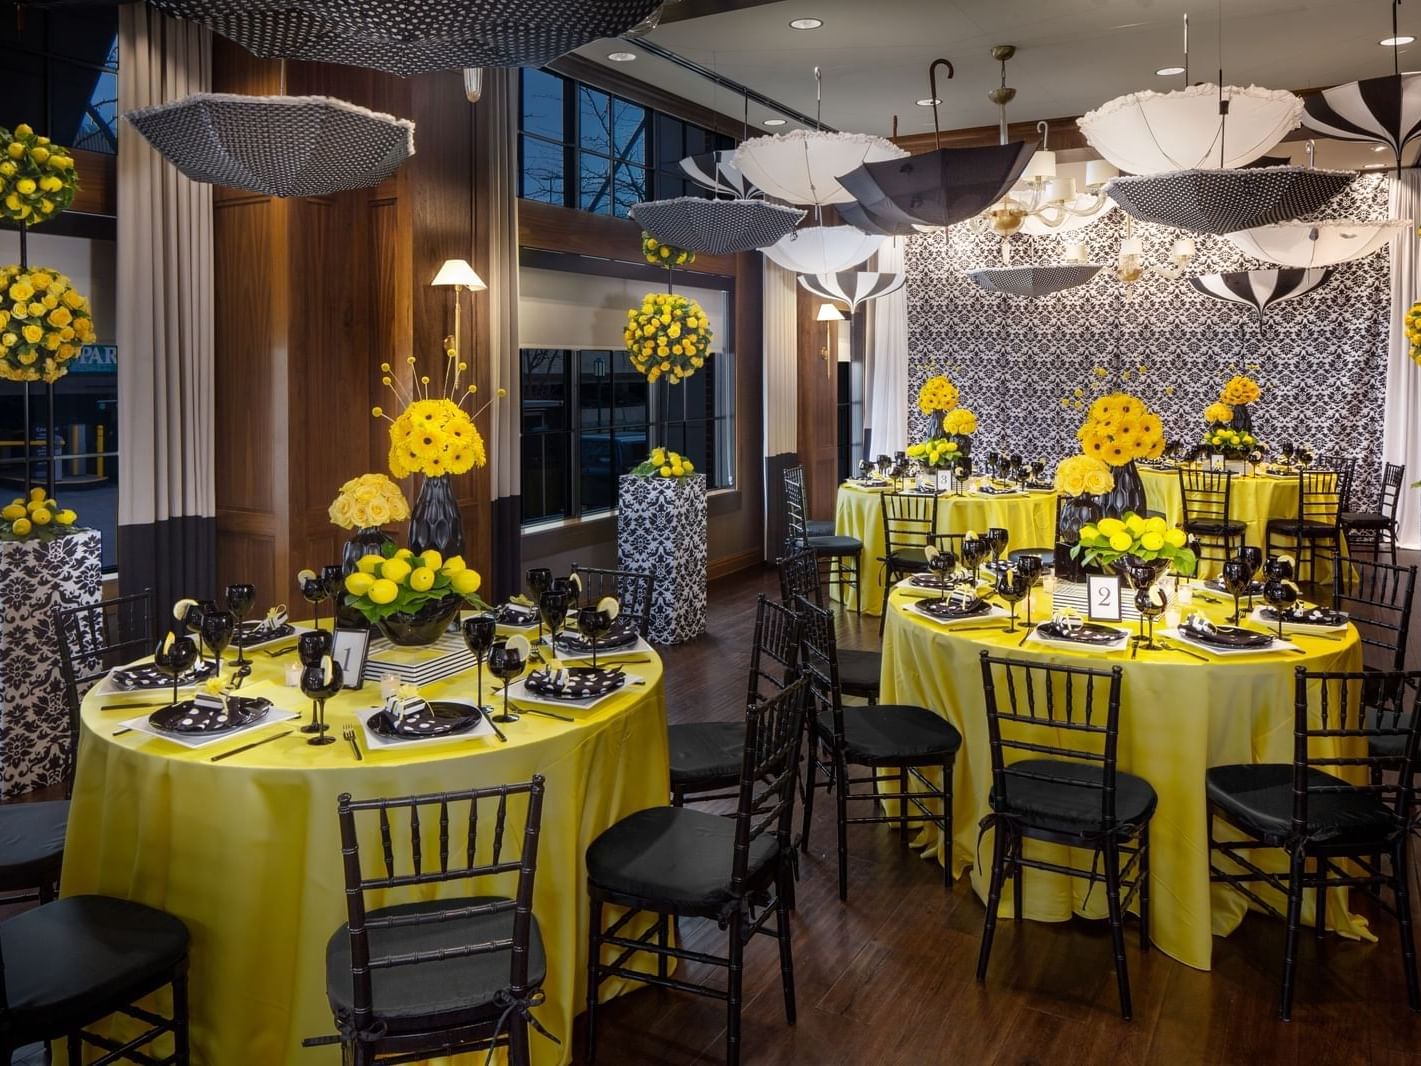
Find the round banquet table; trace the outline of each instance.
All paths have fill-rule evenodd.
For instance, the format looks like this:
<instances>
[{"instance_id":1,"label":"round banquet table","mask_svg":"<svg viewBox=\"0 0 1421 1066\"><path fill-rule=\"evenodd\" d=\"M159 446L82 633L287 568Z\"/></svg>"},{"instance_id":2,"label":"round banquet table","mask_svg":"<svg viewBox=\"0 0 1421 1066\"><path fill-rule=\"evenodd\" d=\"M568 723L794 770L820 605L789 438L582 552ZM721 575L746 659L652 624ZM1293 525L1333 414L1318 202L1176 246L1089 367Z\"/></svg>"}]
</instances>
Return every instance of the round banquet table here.
<instances>
[{"instance_id":1,"label":"round banquet table","mask_svg":"<svg viewBox=\"0 0 1421 1066\"><path fill-rule=\"evenodd\" d=\"M992 846L991 830L978 837L980 821L990 812L991 763L979 658L981 653L1105 669L1123 667L1118 769L1146 778L1156 791L1159 803L1150 828L1151 934L1155 947L1199 970L1210 968L1213 935L1227 935L1242 921L1248 902L1228 885L1210 885L1204 771L1214 765L1292 761L1295 669L1350 671L1361 669L1361 644L1354 627L1340 640L1298 634L1291 637L1305 652L1243 655L1202 663L1181 653L1143 650L1132 660L1128 651L1104 654L1045 649L1034 642L1019 648L1023 633L985 630L957 633L911 609L912 595L894 590L884 640L881 703L921 705L946 717L965 737L954 772L953 875L970 866L974 889L985 902ZM1024 872L1024 917L1061 922L1075 915L1105 918L1104 891L1085 880L1030 868ZM1371 939L1364 919L1348 912L1345 890L1333 890L1327 908L1328 925L1348 936ZM916 843L942 858L941 832L934 827L922 830ZM1056 845L1027 841L1033 856L1061 861L1068 851ZM1280 851L1263 849L1250 853L1263 868L1286 870ZM1067 863L1089 870L1091 852L1072 848ZM1036 593L1035 619L1050 617L1049 597ZM1283 897L1269 888L1253 887L1282 911ZM1228 610L1196 601L1195 607L1221 619ZM1012 892L1006 891L999 914L1012 914ZM1228 827L1218 825L1215 835L1228 840ZM1311 917L1313 894L1308 892L1304 908Z\"/></svg>"},{"instance_id":2,"label":"round banquet table","mask_svg":"<svg viewBox=\"0 0 1421 1066\"><path fill-rule=\"evenodd\" d=\"M598 833L634 811L667 803L669 776L661 661L651 652L627 674L644 678L591 710L568 710L575 724L529 715L501 727L509 743L483 737L419 742L399 749L372 749L360 734L364 760L358 762L340 730L380 702L378 683L343 692L326 706L337 743L315 748L298 732L214 764L210 756L240 745L235 738L195 750L137 731L114 736L121 724L145 711L105 708L105 704L134 703L134 693L86 696L82 709L82 736L66 844L61 894L103 893L157 906L183 919L191 932L190 1010L193 1061L211 1065L339 1063L339 1047L302 1050L302 1038L334 1033L325 990L325 944L346 916L336 803L341 792L359 799L423 794L524 781L539 773L547 779L533 903L549 958L545 1002L534 1014L562 1043L532 1035L533 1061L541 1066L570 1062L574 1015L584 1008L588 914L583 853ZM295 660L254 651L255 670L240 692L269 697L281 711L309 713L310 702L282 681L284 665ZM427 696L473 697L473 672L421 688ZM426 897L469 895L470 881L428 887ZM301 723L265 724L249 736L255 740ZM437 825L426 824L425 855L437 855ZM362 860L372 871L380 861L374 841ZM459 1063L483 1064L481 1053L459 1057ZM513 895L515 875L496 890ZM486 878L473 888L484 892L494 885ZM485 686L499 684L485 670Z\"/></svg>"},{"instance_id":3,"label":"round banquet table","mask_svg":"<svg viewBox=\"0 0 1421 1066\"><path fill-rule=\"evenodd\" d=\"M1264 474L1235 474L1231 481L1230 518L1247 524L1244 543L1264 548L1266 544L1266 525L1269 519L1298 517L1300 485L1296 477L1275 477ZM1171 525L1179 525L1185 518L1178 470L1141 467L1140 474L1145 490L1148 509L1161 512ZM1332 581L1331 545L1320 544L1315 575L1300 575L1317 584ZM1200 577L1212 577L1218 573L1222 565L1219 559L1201 560ZM1346 540L1341 538L1341 554L1345 558L1347 553ZM1292 542L1285 540L1285 551L1293 551Z\"/></svg>"},{"instance_id":4,"label":"round banquet table","mask_svg":"<svg viewBox=\"0 0 1421 1066\"><path fill-rule=\"evenodd\" d=\"M1055 545L1056 497L1053 491L991 495L970 491L961 496L946 494L938 498L937 533L981 532L990 527L1006 528L1009 533L1008 550ZM885 490L864 488L847 482L838 489L835 522L836 535L854 537L865 545L859 562L863 613L879 615L883 601L885 573L879 559L886 554L880 497ZM846 608L858 607L853 591L834 582L831 587L831 595L844 601Z\"/></svg>"}]
</instances>

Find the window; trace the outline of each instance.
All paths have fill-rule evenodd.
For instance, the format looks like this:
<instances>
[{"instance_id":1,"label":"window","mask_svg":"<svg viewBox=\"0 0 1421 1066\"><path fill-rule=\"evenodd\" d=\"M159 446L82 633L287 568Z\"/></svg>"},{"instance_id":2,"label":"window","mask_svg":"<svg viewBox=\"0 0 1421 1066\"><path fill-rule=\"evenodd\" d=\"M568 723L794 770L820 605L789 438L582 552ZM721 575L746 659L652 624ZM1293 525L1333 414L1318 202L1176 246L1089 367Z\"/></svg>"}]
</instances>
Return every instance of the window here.
<instances>
[{"instance_id":1,"label":"window","mask_svg":"<svg viewBox=\"0 0 1421 1066\"><path fill-rule=\"evenodd\" d=\"M698 374L678 385L650 384L633 369L625 353L612 350L526 348L521 351L522 520L525 525L608 512L617 505L618 479L644 459L651 448L660 444L688 455L713 489L733 486L734 418L733 357L727 353L712 354Z\"/></svg>"},{"instance_id":2,"label":"window","mask_svg":"<svg viewBox=\"0 0 1421 1066\"><path fill-rule=\"evenodd\" d=\"M117 91L117 16L115 7L83 8L75 11L47 10L33 6L25 8L22 19L9 12L0 21L0 49L7 58L0 76L0 125L9 128L25 121L64 146L112 154L116 149Z\"/></svg>"},{"instance_id":3,"label":"window","mask_svg":"<svg viewBox=\"0 0 1421 1066\"><path fill-rule=\"evenodd\" d=\"M686 155L734 147L732 139L544 70L524 69L521 76L519 194L521 198L626 218L632 205L640 201L687 195L712 195L686 179L678 164Z\"/></svg>"}]
</instances>

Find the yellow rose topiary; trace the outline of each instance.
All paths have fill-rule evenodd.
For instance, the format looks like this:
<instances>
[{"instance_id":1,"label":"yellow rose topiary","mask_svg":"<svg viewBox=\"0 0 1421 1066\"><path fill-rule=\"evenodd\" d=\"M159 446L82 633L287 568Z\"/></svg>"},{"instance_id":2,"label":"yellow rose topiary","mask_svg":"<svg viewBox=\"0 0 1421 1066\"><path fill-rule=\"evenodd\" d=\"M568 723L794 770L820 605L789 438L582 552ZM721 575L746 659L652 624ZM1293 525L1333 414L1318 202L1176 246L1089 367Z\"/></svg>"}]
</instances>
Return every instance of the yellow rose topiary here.
<instances>
[{"instance_id":1,"label":"yellow rose topiary","mask_svg":"<svg viewBox=\"0 0 1421 1066\"><path fill-rule=\"evenodd\" d=\"M52 144L48 137L38 136L28 124L21 123L12 130L0 128L0 149L6 161L0 168L0 216L16 224L34 226L51 219L69 207L79 186L77 171L68 149Z\"/></svg>"},{"instance_id":2,"label":"yellow rose topiary","mask_svg":"<svg viewBox=\"0 0 1421 1066\"><path fill-rule=\"evenodd\" d=\"M683 296L672 294L646 294L640 307L629 310L624 336L628 356L635 369L653 383L665 376L673 385L691 376L704 365L713 343L713 335L704 312L698 303Z\"/></svg>"},{"instance_id":3,"label":"yellow rose topiary","mask_svg":"<svg viewBox=\"0 0 1421 1066\"><path fill-rule=\"evenodd\" d=\"M25 271L17 265L0 267L0 359L0 377L10 380L55 382L67 372L67 364L79 354L83 345L95 343L97 338L88 300L73 289L68 277L50 268L36 267ZM46 292L43 301L34 299L40 289Z\"/></svg>"}]
</instances>

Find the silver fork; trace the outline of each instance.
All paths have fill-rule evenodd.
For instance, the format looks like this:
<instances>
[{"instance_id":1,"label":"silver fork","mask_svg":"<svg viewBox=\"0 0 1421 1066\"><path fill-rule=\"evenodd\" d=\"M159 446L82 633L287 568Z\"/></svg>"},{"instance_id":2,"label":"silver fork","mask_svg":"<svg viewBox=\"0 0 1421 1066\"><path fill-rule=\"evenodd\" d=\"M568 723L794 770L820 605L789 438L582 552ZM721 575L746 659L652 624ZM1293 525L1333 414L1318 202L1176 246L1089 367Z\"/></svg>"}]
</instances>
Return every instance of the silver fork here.
<instances>
[{"instance_id":1,"label":"silver fork","mask_svg":"<svg viewBox=\"0 0 1421 1066\"><path fill-rule=\"evenodd\" d=\"M354 756L357 761L363 761L363 755L359 746L355 729L352 727L348 726L343 728L342 733L343 738L348 741L352 749Z\"/></svg>"}]
</instances>

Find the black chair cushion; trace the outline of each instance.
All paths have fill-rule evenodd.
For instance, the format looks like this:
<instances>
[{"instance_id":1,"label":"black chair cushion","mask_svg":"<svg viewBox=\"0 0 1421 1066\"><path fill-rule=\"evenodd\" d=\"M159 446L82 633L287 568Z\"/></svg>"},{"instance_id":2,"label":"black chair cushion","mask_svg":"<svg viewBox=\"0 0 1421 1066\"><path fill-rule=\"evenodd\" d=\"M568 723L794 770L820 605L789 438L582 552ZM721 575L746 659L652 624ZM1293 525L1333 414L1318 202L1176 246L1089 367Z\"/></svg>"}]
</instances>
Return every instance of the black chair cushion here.
<instances>
[{"instance_id":1,"label":"black chair cushion","mask_svg":"<svg viewBox=\"0 0 1421 1066\"><path fill-rule=\"evenodd\" d=\"M807 519L806 524L806 534L810 537L833 536L835 531L835 523L831 520L821 520Z\"/></svg>"},{"instance_id":2,"label":"black chair cushion","mask_svg":"<svg viewBox=\"0 0 1421 1066\"><path fill-rule=\"evenodd\" d=\"M808 541L809 545L817 554L828 555L857 554L862 551L862 541L852 537L832 536L810 536Z\"/></svg>"},{"instance_id":3,"label":"black chair cushion","mask_svg":"<svg viewBox=\"0 0 1421 1066\"><path fill-rule=\"evenodd\" d=\"M1392 526L1392 520L1385 515L1377 512L1343 512L1340 517L1341 524L1347 528L1385 530Z\"/></svg>"},{"instance_id":4,"label":"black chair cushion","mask_svg":"<svg viewBox=\"0 0 1421 1066\"><path fill-rule=\"evenodd\" d=\"M736 819L688 808L658 807L635 812L603 832L590 845L585 856L590 883L611 893L699 909L712 909L730 901ZM769 830L750 842L747 872L752 883L759 880L776 860L779 846Z\"/></svg>"},{"instance_id":5,"label":"black chair cushion","mask_svg":"<svg viewBox=\"0 0 1421 1066\"><path fill-rule=\"evenodd\" d=\"M511 949L475 955L372 970L372 999L374 1018L385 1023L391 1033L422 1031L460 1024L495 1012L494 994L510 986ZM452 948L513 937L514 913L512 909L438 922L369 929L370 958ZM340 1016L355 1010L348 922L342 924L329 939L326 950L327 994L332 1011ZM495 902L506 897L483 896L457 900L426 900L367 911L367 921L380 918L422 915L464 904L473 905ZM537 921L532 917L528 961L528 979L531 989L542 985L546 975L546 956Z\"/></svg>"},{"instance_id":6,"label":"black chair cushion","mask_svg":"<svg viewBox=\"0 0 1421 1066\"><path fill-rule=\"evenodd\" d=\"M1103 766L1060 759L1027 759L1008 765L1008 771L1045 775L1055 779L1050 781L1008 774L1005 801L993 788L988 801L994 811L1019 818L1028 825L1055 832L1074 833L1100 833L1106 828L1102 818L1102 792ZM1115 807L1116 825L1144 826L1155 810L1157 798L1154 788L1143 778L1117 770Z\"/></svg>"},{"instance_id":7,"label":"black chair cushion","mask_svg":"<svg viewBox=\"0 0 1421 1066\"><path fill-rule=\"evenodd\" d=\"M670 779L673 790L700 791L732 786L739 781L743 756L746 727L743 722L698 722L668 726L670 765Z\"/></svg>"},{"instance_id":8,"label":"black chair cushion","mask_svg":"<svg viewBox=\"0 0 1421 1066\"><path fill-rule=\"evenodd\" d=\"M105 896L73 896L22 912L0 924L0 953L4 958L6 991L17 1031L33 1038L56 1037L113 1013L167 982L188 952L189 932L180 919L141 904Z\"/></svg>"},{"instance_id":9,"label":"black chair cushion","mask_svg":"<svg viewBox=\"0 0 1421 1066\"><path fill-rule=\"evenodd\" d=\"M882 652L875 650L853 650L839 649L837 653L841 690L846 695L862 698L876 699L879 694L882 665Z\"/></svg>"},{"instance_id":10,"label":"black chair cushion","mask_svg":"<svg viewBox=\"0 0 1421 1066\"><path fill-rule=\"evenodd\" d=\"M1338 526L1325 522L1314 520L1305 520L1300 524L1297 519L1270 519L1266 525L1266 530L1292 536L1315 537L1336 534Z\"/></svg>"},{"instance_id":11,"label":"black chair cushion","mask_svg":"<svg viewBox=\"0 0 1421 1066\"><path fill-rule=\"evenodd\" d=\"M1293 768L1291 764L1256 764L1213 767L1206 771L1206 794L1209 802L1218 808L1230 822L1268 844L1280 845L1290 832L1293 803ZM1389 808L1377 795L1357 789L1344 792L1311 792L1312 788L1346 785L1340 778L1310 767L1305 780L1309 789L1307 834L1311 839L1326 843L1365 843L1384 840L1397 824Z\"/></svg>"},{"instance_id":12,"label":"black chair cushion","mask_svg":"<svg viewBox=\"0 0 1421 1066\"><path fill-rule=\"evenodd\" d=\"M1240 520L1203 519L1186 521L1180 525L1187 532L1203 535L1212 535L1217 536L1241 532L1247 528L1246 523Z\"/></svg>"},{"instance_id":13,"label":"black chair cushion","mask_svg":"<svg viewBox=\"0 0 1421 1066\"><path fill-rule=\"evenodd\" d=\"M885 764L911 765L918 761L936 761L954 754L961 747L962 735L946 720L928 709L906 705L878 705L843 708L845 754L848 761L862 765ZM819 715L818 724L823 736L832 737L834 728L833 713L826 710Z\"/></svg>"},{"instance_id":14,"label":"black chair cushion","mask_svg":"<svg viewBox=\"0 0 1421 1066\"><path fill-rule=\"evenodd\" d=\"M893 551L880 561L886 563L891 570L900 573L925 572L930 569L924 547L902 547Z\"/></svg>"},{"instance_id":15,"label":"black chair cushion","mask_svg":"<svg viewBox=\"0 0 1421 1066\"><path fill-rule=\"evenodd\" d=\"M6 891L38 887L46 878L56 880L63 854L69 806L68 800L0 805L0 888Z\"/></svg>"},{"instance_id":16,"label":"black chair cushion","mask_svg":"<svg viewBox=\"0 0 1421 1066\"><path fill-rule=\"evenodd\" d=\"M1382 735L1368 737L1369 751L1371 755L1395 758L1400 759L1405 753L1406 737L1397 735ZM1409 728L1411 717L1410 711L1399 715L1388 713L1382 716L1382 721L1378 723L1378 713L1374 707L1366 709L1366 721L1368 729L1384 728L1388 730Z\"/></svg>"}]
</instances>

